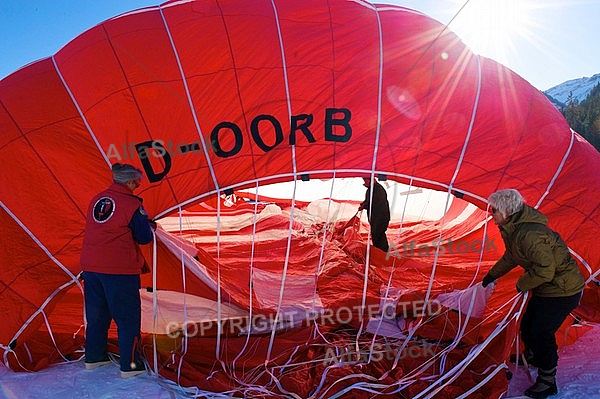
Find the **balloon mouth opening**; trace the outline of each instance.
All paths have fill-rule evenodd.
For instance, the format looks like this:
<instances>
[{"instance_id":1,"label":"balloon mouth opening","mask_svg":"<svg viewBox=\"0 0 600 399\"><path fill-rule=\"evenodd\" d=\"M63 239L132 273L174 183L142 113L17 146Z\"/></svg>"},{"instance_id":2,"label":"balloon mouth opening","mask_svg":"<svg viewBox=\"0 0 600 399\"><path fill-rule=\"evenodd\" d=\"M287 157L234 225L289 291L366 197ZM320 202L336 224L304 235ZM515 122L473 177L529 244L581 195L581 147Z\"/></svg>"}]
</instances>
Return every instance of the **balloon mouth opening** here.
<instances>
[{"instance_id":1,"label":"balloon mouth opening","mask_svg":"<svg viewBox=\"0 0 600 399\"><path fill-rule=\"evenodd\" d=\"M289 206L304 207L311 203L322 205L335 209L340 208L337 216L351 217L354 211L354 205L363 201L366 189L372 185L371 176L351 177L313 177L306 174L306 178L282 181L280 176L265 177L261 180L250 183L239 189L224 189L220 191L222 211L226 211L238 205L241 200L249 204L281 203ZM374 180L382 185L387 192L393 221L414 221L437 220L443 216L452 203L464 203L464 207L472 212L480 208L466 201L460 193L442 191L443 187L439 190L399 182L390 178L391 173L374 173ZM199 206L210 207L216 211L216 193L203 197L182 207L182 209L195 208ZM162 225L165 218L178 217L179 206L154 218Z\"/></svg>"}]
</instances>

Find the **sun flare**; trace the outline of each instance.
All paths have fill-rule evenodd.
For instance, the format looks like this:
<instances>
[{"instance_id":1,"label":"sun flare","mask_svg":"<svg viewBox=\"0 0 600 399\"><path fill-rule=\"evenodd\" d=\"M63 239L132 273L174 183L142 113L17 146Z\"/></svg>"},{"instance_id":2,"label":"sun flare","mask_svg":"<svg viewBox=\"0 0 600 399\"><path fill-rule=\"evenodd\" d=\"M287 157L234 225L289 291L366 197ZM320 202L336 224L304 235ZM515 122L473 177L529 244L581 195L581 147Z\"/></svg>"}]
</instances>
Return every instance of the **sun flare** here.
<instances>
[{"instance_id":1,"label":"sun flare","mask_svg":"<svg viewBox=\"0 0 600 399\"><path fill-rule=\"evenodd\" d=\"M528 37L532 23L530 12L533 5L531 0L461 0L460 2L463 7L450 26L474 52L499 60L506 59L514 48L514 43L519 40Z\"/></svg>"}]
</instances>

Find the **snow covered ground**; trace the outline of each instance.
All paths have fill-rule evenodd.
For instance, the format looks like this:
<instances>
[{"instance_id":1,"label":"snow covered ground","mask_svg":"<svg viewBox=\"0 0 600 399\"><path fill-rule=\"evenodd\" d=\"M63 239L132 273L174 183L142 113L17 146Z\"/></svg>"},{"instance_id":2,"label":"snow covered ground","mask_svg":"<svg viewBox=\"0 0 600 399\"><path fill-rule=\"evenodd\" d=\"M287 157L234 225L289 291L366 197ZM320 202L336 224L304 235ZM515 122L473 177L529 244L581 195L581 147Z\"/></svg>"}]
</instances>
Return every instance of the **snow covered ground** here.
<instances>
[{"instance_id":1,"label":"snow covered ground","mask_svg":"<svg viewBox=\"0 0 600 399\"><path fill-rule=\"evenodd\" d=\"M559 391L558 395L552 396L551 399L600 399L600 325L584 334L575 344L563 348L559 353L559 361L557 377L557 382ZM515 371L506 398L519 397L527 387L531 386L527 372L522 366ZM535 369L532 369L532 378L535 378Z\"/></svg>"},{"instance_id":2,"label":"snow covered ground","mask_svg":"<svg viewBox=\"0 0 600 399\"><path fill-rule=\"evenodd\" d=\"M84 369L83 361L73 363L56 365L35 373L15 373L0 364L0 398L13 399L45 398L52 399L88 398L93 399L134 398L182 399L191 397L169 381L148 374L124 380L120 378L118 366L106 366L90 371ZM600 325L585 334L573 345L563 348L560 353L558 376L559 394L551 398L556 399L587 399L600 398ZM530 384L526 370L522 367L515 371L506 398L519 397Z\"/></svg>"}]
</instances>

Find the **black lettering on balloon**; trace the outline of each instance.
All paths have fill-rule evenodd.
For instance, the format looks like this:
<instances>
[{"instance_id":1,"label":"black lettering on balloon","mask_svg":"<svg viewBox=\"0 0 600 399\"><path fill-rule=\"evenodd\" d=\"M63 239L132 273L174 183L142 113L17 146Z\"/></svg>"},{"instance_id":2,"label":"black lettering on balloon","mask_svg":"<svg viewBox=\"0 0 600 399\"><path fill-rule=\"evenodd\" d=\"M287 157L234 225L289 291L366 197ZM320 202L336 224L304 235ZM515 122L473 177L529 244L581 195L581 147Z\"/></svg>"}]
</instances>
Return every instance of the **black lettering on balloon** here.
<instances>
[{"instance_id":1,"label":"black lettering on balloon","mask_svg":"<svg viewBox=\"0 0 600 399\"><path fill-rule=\"evenodd\" d=\"M167 175L171 168L171 156L159 140L150 140L135 145L136 150L148 179L151 183L160 181ZM154 157L163 159L165 165L163 171L157 172L153 169L146 152L151 149L156 150L159 154L154 153Z\"/></svg>"},{"instance_id":2,"label":"black lettering on balloon","mask_svg":"<svg viewBox=\"0 0 600 399\"><path fill-rule=\"evenodd\" d=\"M325 140L328 141L341 142L345 142L349 141L352 135L352 129L350 125L351 114L350 110L343 108L326 108L325 129ZM345 132L343 135L338 135L334 134L333 129L334 126L340 126L344 128ZM340 114L342 114L342 119L335 117Z\"/></svg>"},{"instance_id":3,"label":"black lettering on balloon","mask_svg":"<svg viewBox=\"0 0 600 399\"><path fill-rule=\"evenodd\" d=\"M302 132L307 139L309 143L314 143L316 141L309 128L313 121L313 114L302 114L298 115L292 115L291 120L291 125L289 141L290 145L296 145L296 131Z\"/></svg>"},{"instance_id":4,"label":"black lettering on balloon","mask_svg":"<svg viewBox=\"0 0 600 399\"><path fill-rule=\"evenodd\" d=\"M235 124L231 122L221 122L212 129L211 134L211 145L216 155L220 157L225 158L230 157L235 155L241 150L243 143L243 137L241 129ZM227 151L223 150L220 144L219 139L219 132L223 129L227 129L231 131L234 135L235 140L235 144L231 150Z\"/></svg>"},{"instance_id":5,"label":"black lettering on balloon","mask_svg":"<svg viewBox=\"0 0 600 399\"><path fill-rule=\"evenodd\" d=\"M262 114L264 115L259 115L252 120L250 128L252 137L257 145L261 149L265 152L272 150L284 140L282 128L279 122L274 116L270 115ZM275 131L275 143L270 146L265 143L260 134L259 125L261 121L266 121L270 122L273 127Z\"/></svg>"}]
</instances>

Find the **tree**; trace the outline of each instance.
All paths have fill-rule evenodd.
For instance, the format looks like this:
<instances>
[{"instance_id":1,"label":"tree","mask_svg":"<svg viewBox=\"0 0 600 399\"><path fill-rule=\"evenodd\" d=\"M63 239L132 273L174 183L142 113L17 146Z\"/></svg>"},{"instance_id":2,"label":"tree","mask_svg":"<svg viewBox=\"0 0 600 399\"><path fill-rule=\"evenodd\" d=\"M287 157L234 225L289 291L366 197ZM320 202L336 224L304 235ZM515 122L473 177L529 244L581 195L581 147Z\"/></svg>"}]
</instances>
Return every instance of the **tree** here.
<instances>
[{"instance_id":1,"label":"tree","mask_svg":"<svg viewBox=\"0 0 600 399\"><path fill-rule=\"evenodd\" d=\"M561 109L561 111L571 128L582 136L600 152L600 84L597 84L589 93L587 97L580 103L575 97L574 99L571 91L566 102L566 106Z\"/></svg>"}]
</instances>

